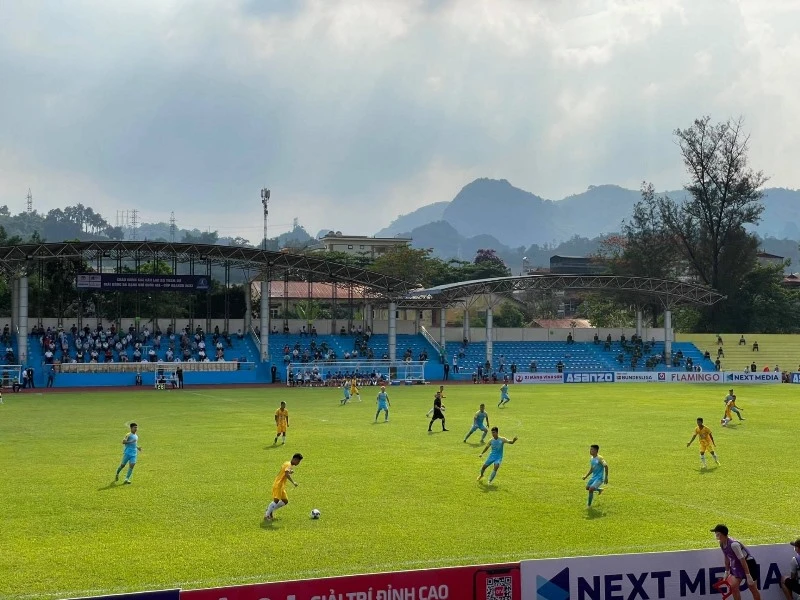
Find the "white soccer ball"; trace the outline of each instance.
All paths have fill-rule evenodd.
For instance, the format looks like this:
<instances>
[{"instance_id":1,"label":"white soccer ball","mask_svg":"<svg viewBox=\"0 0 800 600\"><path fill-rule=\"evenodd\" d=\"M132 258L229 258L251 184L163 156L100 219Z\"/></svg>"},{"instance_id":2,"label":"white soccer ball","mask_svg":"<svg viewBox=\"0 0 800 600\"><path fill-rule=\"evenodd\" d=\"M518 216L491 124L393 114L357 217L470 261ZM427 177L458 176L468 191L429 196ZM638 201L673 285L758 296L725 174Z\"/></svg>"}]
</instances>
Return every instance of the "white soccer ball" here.
<instances>
[{"instance_id":1,"label":"white soccer ball","mask_svg":"<svg viewBox=\"0 0 800 600\"><path fill-rule=\"evenodd\" d=\"M315 520L320 518L321 514L319 510L315 508L311 510L310 514L310 518Z\"/></svg>"}]
</instances>

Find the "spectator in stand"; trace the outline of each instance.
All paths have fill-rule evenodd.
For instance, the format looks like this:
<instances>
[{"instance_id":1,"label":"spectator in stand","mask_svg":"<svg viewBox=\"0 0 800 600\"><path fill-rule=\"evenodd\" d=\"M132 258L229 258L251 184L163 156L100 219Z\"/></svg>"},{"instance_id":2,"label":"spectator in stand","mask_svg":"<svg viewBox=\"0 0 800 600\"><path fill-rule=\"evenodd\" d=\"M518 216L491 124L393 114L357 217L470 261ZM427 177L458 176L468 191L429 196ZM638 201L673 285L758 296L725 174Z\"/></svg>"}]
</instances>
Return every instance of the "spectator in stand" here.
<instances>
[{"instance_id":1,"label":"spectator in stand","mask_svg":"<svg viewBox=\"0 0 800 600\"><path fill-rule=\"evenodd\" d=\"M750 372L756 373L755 372L757 371L757 367L755 361L753 361L750 366Z\"/></svg>"},{"instance_id":2,"label":"spectator in stand","mask_svg":"<svg viewBox=\"0 0 800 600\"><path fill-rule=\"evenodd\" d=\"M720 371L721 369L721 362L719 358L717 358L715 362L715 369L716 371Z\"/></svg>"},{"instance_id":3,"label":"spectator in stand","mask_svg":"<svg viewBox=\"0 0 800 600\"><path fill-rule=\"evenodd\" d=\"M318 334L315 325L312 324L311 327L310 331L310 335L312 338L316 338Z\"/></svg>"},{"instance_id":4,"label":"spectator in stand","mask_svg":"<svg viewBox=\"0 0 800 600\"><path fill-rule=\"evenodd\" d=\"M774 372L780 372L779 364L778 366L776 363L774 370Z\"/></svg>"},{"instance_id":5,"label":"spectator in stand","mask_svg":"<svg viewBox=\"0 0 800 600\"><path fill-rule=\"evenodd\" d=\"M717 358L724 358L724 352L722 347L720 346L718 349L717 354Z\"/></svg>"},{"instance_id":6,"label":"spectator in stand","mask_svg":"<svg viewBox=\"0 0 800 600\"><path fill-rule=\"evenodd\" d=\"M568 333L566 340L566 344L568 344L569 345L574 343L574 339L573 338L572 333Z\"/></svg>"},{"instance_id":7,"label":"spectator in stand","mask_svg":"<svg viewBox=\"0 0 800 600\"><path fill-rule=\"evenodd\" d=\"M739 346L746 345L745 335L744 337L743 333L740 337L738 344Z\"/></svg>"},{"instance_id":8,"label":"spectator in stand","mask_svg":"<svg viewBox=\"0 0 800 600\"><path fill-rule=\"evenodd\" d=\"M769 366L767 365L765 365L763 369L763 372L770 372Z\"/></svg>"},{"instance_id":9,"label":"spectator in stand","mask_svg":"<svg viewBox=\"0 0 800 600\"><path fill-rule=\"evenodd\" d=\"M537 365L536 361L531 361L530 366L530 372L537 372Z\"/></svg>"},{"instance_id":10,"label":"spectator in stand","mask_svg":"<svg viewBox=\"0 0 800 600\"><path fill-rule=\"evenodd\" d=\"M759 351L759 346L757 341L754 341L754 342L752 346L752 351L755 352Z\"/></svg>"},{"instance_id":11,"label":"spectator in stand","mask_svg":"<svg viewBox=\"0 0 800 600\"><path fill-rule=\"evenodd\" d=\"M717 334L716 338L716 342L718 346L722 346L723 344L723 340L719 334Z\"/></svg>"},{"instance_id":12,"label":"spectator in stand","mask_svg":"<svg viewBox=\"0 0 800 600\"><path fill-rule=\"evenodd\" d=\"M454 374L455 373L459 373L459 365L458 356L454 355L452 359L452 365Z\"/></svg>"}]
</instances>

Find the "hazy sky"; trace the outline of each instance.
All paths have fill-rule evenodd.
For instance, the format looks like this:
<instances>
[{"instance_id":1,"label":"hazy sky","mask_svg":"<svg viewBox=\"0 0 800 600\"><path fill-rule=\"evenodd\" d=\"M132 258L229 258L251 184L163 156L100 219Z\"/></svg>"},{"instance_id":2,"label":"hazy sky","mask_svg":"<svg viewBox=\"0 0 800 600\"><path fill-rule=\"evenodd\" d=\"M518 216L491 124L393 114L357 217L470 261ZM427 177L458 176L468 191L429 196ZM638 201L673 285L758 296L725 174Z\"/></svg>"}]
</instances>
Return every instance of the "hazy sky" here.
<instances>
[{"instance_id":1,"label":"hazy sky","mask_svg":"<svg viewBox=\"0 0 800 600\"><path fill-rule=\"evenodd\" d=\"M483 176L499 178L550 199L581 192L590 184L615 183L635 188L645 178L661 189L680 187L685 179L671 131L706 113L717 119L743 115L752 134L752 160L772 177L769 185L800 188L800 78L800 0L204 0L68 1L9 0L0 4L0 203L20 212L29 186L38 211L80 202L96 207L113 224L117 210L139 208L142 221L166 220L174 209L179 226L218 229L224 235L240 234L257 243L261 235L260 187L271 187L270 236L286 230L295 216L313 234L323 227L370 235L399 215L431 202L449 200L470 180Z\"/></svg>"}]
</instances>

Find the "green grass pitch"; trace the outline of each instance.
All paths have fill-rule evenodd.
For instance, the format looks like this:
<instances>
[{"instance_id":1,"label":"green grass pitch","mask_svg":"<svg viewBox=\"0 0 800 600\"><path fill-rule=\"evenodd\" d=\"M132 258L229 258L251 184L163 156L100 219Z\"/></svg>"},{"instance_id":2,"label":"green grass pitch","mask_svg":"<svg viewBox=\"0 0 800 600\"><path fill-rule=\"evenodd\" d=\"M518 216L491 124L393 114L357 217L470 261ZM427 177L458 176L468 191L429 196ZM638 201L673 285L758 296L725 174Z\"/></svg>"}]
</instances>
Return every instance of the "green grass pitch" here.
<instances>
[{"instance_id":1,"label":"green grass pitch","mask_svg":"<svg viewBox=\"0 0 800 600\"><path fill-rule=\"evenodd\" d=\"M601 385L511 386L511 404L498 410L499 385L446 387L447 433L428 433L426 416L436 386L392 387L390 423L373 424L376 388L362 388L362 401L340 407L341 390L269 388L39 394L7 394L0 411L0 598L52 598L172 587L194 588L365 572L509 561L528 558L713 547L712 526L721 521L750 544L788 541L800 533L797 523L795 437L800 425L794 385L739 386L736 391L747 421L720 428L725 386L651 384ZM479 485L479 434L461 442L481 401L504 437L520 436L516 445L507 447L503 465L493 486ZM275 473L295 451L306 455L295 475L300 487L289 490L290 504L278 511L273 525L261 523ZM589 444L598 442L610 468L610 485L589 511L581 477L587 472ZM131 420L138 421L142 451L131 487L111 484L122 450L120 442ZM697 442L687 450L696 416L704 416L715 434L722 466L700 471ZM273 447L273 413L281 399L288 402L290 425L287 445ZM321 509L321 520L309 519L311 508Z\"/></svg>"}]
</instances>

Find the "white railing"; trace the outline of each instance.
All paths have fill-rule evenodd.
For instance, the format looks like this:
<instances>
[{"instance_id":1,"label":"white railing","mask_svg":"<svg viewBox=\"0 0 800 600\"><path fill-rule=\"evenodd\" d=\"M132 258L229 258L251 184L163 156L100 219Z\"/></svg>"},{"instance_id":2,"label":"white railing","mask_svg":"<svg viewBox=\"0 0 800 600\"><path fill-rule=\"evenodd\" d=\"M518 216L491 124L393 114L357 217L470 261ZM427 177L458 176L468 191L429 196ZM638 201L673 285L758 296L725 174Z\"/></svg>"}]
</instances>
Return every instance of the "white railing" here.
<instances>
[{"instance_id":1,"label":"white railing","mask_svg":"<svg viewBox=\"0 0 800 600\"><path fill-rule=\"evenodd\" d=\"M184 372L229 372L243 370L254 370L255 363L234 361L211 361L209 362L154 362L86 363L54 363L56 371L60 373L134 373L149 372L160 369L168 369L173 370L180 366Z\"/></svg>"},{"instance_id":2,"label":"white railing","mask_svg":"<svg viewBox=\"0 0 800 600\"><path fill-rule=\"evenodd\" d=\"M444 350L440 344L427 330L424 326L421 326L420 329L422 333L425 338L437 351L440 356L444 356Z\"/></svg>"}]
</instances>

